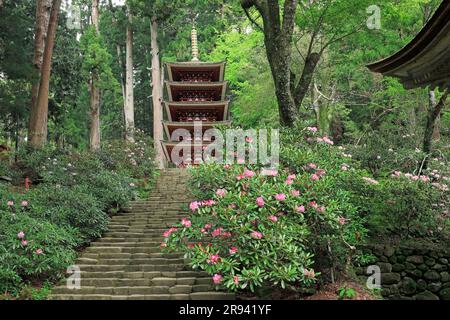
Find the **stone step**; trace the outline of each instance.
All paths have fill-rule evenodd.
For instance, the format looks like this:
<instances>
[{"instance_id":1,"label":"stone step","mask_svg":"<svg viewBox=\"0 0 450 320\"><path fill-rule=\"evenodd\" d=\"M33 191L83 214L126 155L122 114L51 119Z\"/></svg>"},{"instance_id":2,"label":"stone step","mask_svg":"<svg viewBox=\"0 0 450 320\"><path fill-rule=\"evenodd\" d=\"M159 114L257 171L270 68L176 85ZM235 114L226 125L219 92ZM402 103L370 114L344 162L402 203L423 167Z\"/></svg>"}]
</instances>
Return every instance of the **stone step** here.
<instances>
[{"instance_id":1,"label":"stone step","mask_svg":"<svg viewBox=\"0 0 450 320\"><path fill-rule=\"evenodd\" d=\"M186 278L149 277L123 278L116 278L118 277L108 278L104 277L98 278L87 277L83 274L81 274L81 287L140 287L157 286L178 287L173 290L169 289L169 293L190 293L196 290L210 290L212 283L211 278L198 278L194 277ZM62 281L58 288L65 288L65 281Z\"/></svg>"},{"instance_id":2,"label":"stone step","mask_svg":"<svg viewBox=\"0 0 450 320\"><path fill-rule=\"evenodd\" d=\"M108 287L92 286L83 286L79 289L70 289L65 286L55 287L52 291L53 294L70 294L75 292L78 294L91 294L114 295L128 295L139 294L143 295L158 294L173 294L182 293L187 294L197 292L207 292L213 289L211 285L180 285L170 286L154 285L150 286L144 285L146 286L112 286Z\"/></svg>"},{"instance_id":3,"label":"stone step","mask_svg":"<svg viewBox=\"0 0 450 320\"><path fill-rule=\"evenodd\" d=\"M129 272L121 270L119 271L95 272L91 271L83 271L79 272L82 279L100 279L104 278L127 279L151 279L159 277L165 277L171 279L192 279L192 278L196 279L195 284L207 284L211 283L211 278L206 272L186 271L178 271L173 272L161 271L153 271L145 272L141 271L133 272Z\"/></svg>"},{"instance_id":4,"label":"stone step","mask_svg":"<svg viewBox=\"0 0 450 320\"><path fill-rule=\"evenodd\" d=\"M74 294L60 294L52 295L51 298L53 300L234 300L235 298L234 294L227 293L221 292L217 292L182 294L164 294L142 295L112 295L90 294L82 295L84 294L76 294L74 290Z\"/></svg>"},{"instance_id":5,"label":"stone step","mask_svg":"<svg viewBox=\"0 0 450 320\"><path fill-rule=\"evenodd\" d=\"M101 241L100 239L100 241L92 243L91 242L90 248L97 247L114 247L133 248L160 248L161 241L158 241L109 241L111 242L105 241Z\"/></svg>"},{"instance_id":6,"label":"stone step","mask_svg":"<svg viewBox=\"0 0 450 320\"><path fill-rule=\"evenodd\" d=\"M162 258L169 259L178 258L182 258L184 254L176 253L96 253L84 252L81 257L85 258L96 259L131 259L154 258Z\"/></svg>"},{"instance_id":7,"label":"stone step","mask_svg":"<svg viewBox=\"0 0 450 320\"><path fill-rule=\"evenodd\" d=\"M77 264L98 265L120 265L124 266L129 265L161 265L182 264L187 263L186 259L180 258L142 258L126 259L110 258L112 259L105 258L101 258L95 259L79 257L76 261Z\"/></svg>"},{"instance_id":8,"label":"stone step","mask_svg":"<svg viewBox=\"0 0 450 320\"><path fill-rule=\"evenodd\" d=\"M114 271L137 272L151 272L155 271L166 272L170 272L183 271L185 268L185 264L169 264L171 265L163 264L152 264L122 265L110 265L94 264L96 265L88 264L80 264L76 265L83 271L90 272L103 272Z\"/></svg>"},{"instance_id":9,"label":"stone step","mask_svg":"<svg viewBox=\"0 0 450 320\"><path fill-rule=\"evenodd\" d=\"M87 253L106 253L110 254L115 253L121 253L138 254L142 253L147 254L151 254L155 256L155 257L159 256L163 256L165 253L161 252L161 248L159 248L159 244L158 242L158 247L153 247L149 248L147 247L139 247L135 248L131 247L97 247L99 246L91 247L93 246L89 247L84 251Z\"/></svg>"}]
</instances>

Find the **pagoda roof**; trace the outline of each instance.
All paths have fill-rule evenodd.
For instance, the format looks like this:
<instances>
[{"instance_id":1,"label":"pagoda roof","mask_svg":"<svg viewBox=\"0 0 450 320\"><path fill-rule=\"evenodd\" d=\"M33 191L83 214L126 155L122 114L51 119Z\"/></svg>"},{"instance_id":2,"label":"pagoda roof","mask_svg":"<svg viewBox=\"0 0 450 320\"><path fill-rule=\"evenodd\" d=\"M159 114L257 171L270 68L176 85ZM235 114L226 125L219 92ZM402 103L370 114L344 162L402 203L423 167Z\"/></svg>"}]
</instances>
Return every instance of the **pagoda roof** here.
<instances>
[{"instance_id":1,"label":"pagoda roof","mask_svg":"<svg viewBox=\"0 0 450 320\"><path fill-rule=\"evenodd\" d=\"M414 39L398 52L387 58L366 66L373 72L381 73L386 76L397 77L407 89L430 86L431 89L438 87L443 90L450 87L450 0L444 0L428 23L424 27Z\"/></svg>"},{"instance_id":2,"label":"pagoda roof","mask_svg":"<svg viewBox=\"0 0 450 320\"><path fill-rule=\"evenodd\" d=\"M207 130L221 125L226 126L230 126L231 124L231 120L226 120L228 121L222 121L208 122L204 121L190 122L181 122L163 121L163 124L165 132L169 140L169 141L173 141L171 138L171 134L173 130L180 129L186 129L191 132L191 131L195 129L195 127L200 125L197 123L201 123L202 134L203 133Z\"/></svg>"},{"instance_id":3,"label":"pagoda roof","mask_svg":"<svg viewBox=\"0 0 450 320\"><path fill-rule=\"evenodd\" d=\"M216 90L219 95L219 100L214 101L224 101L228 82L227 81L211 82L186 82L166 81L166 85L168 90L169 99L172 103L173 99L173 94L178 90L197 90L202 89L206 90L210 89Z\"/></svg>"},{"instance_id":4,"label":"pagoda roof","mask_svg":"<svg viewBox=\"0 0 450 320\"><path fill-rule=\"evenodd\" d=\"M191 157L195 156L194 152L196 148L201 149L203 154L203 148L212 143L214 142L211 142L207 143L203 142L199 143L195 142L189 142L185 143L181 142L161 141L162 148L165 155L166 159L168 159L173 163L171 156L171 153L174 147L179 147L184 148L182 147L190 148L191 152Z\"/></svg>"},{"instance_id":5,"label":"pagoda roof","mask_svg":"<svg viewBox=\"0 0 450 320\"><path fill-rule=\"evenodd\" d=\"M170 101L172 102L164 101L163 104L164 104L169 121L174 121L176 111L206 111L215 110L222 113L222 119L226 119L228 115L229 100L224 100L222 101L200 102L186 102L182 101L180 102Z\"/></svg>"},{"instance_id":6,"label":"pagoda roof","mask_svg":"<svg viewBox=\"0 0 450 320\"><path fill-rule=\"evenodd\" d=\"M213 71L215 76L213 81L224 81L224 76L226 63L225 61L219 62L208 62L192 61L187 62L166 62L165 64L167 68L169 77L169 81L178 81L176 74L178 72L201 71Z\"/></svg>"}]
</instances>

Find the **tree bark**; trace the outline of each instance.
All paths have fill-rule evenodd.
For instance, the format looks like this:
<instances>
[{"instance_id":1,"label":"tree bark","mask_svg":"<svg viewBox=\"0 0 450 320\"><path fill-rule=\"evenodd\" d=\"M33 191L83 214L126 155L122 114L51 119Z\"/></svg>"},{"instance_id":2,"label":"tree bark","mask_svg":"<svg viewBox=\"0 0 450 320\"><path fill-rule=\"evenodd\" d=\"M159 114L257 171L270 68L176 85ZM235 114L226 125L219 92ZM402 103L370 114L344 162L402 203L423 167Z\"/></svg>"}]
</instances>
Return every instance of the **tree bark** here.
<instances>
[{"instance_id":1,"label":"tree bark","mask_svg":"<svg viewBox=\"0 0 450 320\"><path fill-rule=\"evenodd\" d=\"M246 12L248 17L251 18L247 11L250 7L255 7L262 17L263 23L263 27L258 26L263 32L267 56L275 86L276 95L278 103L281 124L287 126L293 126L297 119L298 113L294 98L291 91L291 73L290 69L291 63L291 46L298 0L288 0L284 1L283 16L281 20L280 13L280 6L278 0L241 0L241 5Z\"/></svg>"},{"instance_id":2,"label":"tree bark","mask_svg":"<svg viewBox=\"0 0 450 320\"><path fill-rule=\"evenodd\" d=\"M40 81L43 58L45 47L46 38L52 4L52 0L38 0L36 8L36 18L35 35L34 48L33 65L36 70L36 79L32 86L31 100L29 122L28 126L30 134L34 130L36 118L36 102L39 89L39 85Z\"/></svg>"},{"instance_id":3,"label":"tree bark","mask_svg":"<svg viewBox=\"0 0 450 320\"><path fill-rule=\"evenodd\" d=\"M305 63L300 80L295 89L294 93L293 93L296 106L300 107L306 95L311 84L315 69L320 59L320 54L313 52L306 57Z\"/></svg>"},{"instance_id":4,"label":"tree bark","mask_svg":"<svg viewBox=\"0 0 450 320\"><path fill-rule=\"evenodd\" d=\"M93 71L91 76L90 91L91 96L90 99L90 150L93 151L100 149L100 89L96 86L99 80L99 76L98 71ZM96 31L97 35L99 35L99 0L92 0L92 13L91 15L92 23Z\"/></svg>"},{"instance_id":5,"label":"tree bark","mask_svg":"<svg viewBox=\"0 0 450 320\"><path fill-rule=\"evenodd\" d=\"M160 168L164 168L163 153L161 142L163 139L163 131L162 122L163 118L162 105L162 91L161 74L160 55L158 41L158 23L156 17L151 18L151 40L152 68L152 91L153 113L153 134L155 154L155 163Z\"/></svg>"},{"instance_id":6,"label":"tree bark","mask_svg":"<svg viewBox=\"0 0 450 320\"><path fill-rule=\"evenodd\" d=\"M125 118L126 138L129 142L134 142L134 90L133 85L134 81L133 77L133 40L132 19L132 15L128 7L128 19L129 19L127 27L126 38L126 98L124 113Z\"/></svg>"},{"instance_id":7,"label":"tree bark","mask_svg":"<svg viewBox=\"0 0 450 320\"><path fill-rule=\"evenodd\" d=\"M440 99L438 103L436 103L435 95L434 91L430 91L429 94L430 107L429 108L427 117L427 121L425 129L423 144L423 152L428 155L430 154L431 150L433 132L435 127L436 120L439 116L442 110L446 104L448 95L448 91L446 90ZM426 169L428 161L426 160L423 166L423 169Z\"/></svg>"},{"instance_id":8,"label":"tree bark","mask_svg":"<svg viewBox=\"0 0 450 320\"><path fill-rule=\"evenodd\" d=\"M122 55L122 48L118 41L117 43L116 41L116 46L117 62L120 69L120 82L122 93L123 100L123 104L122 117L125 124L126 122L125 118L126 102L126 87L125 89L126 83L126 79L124 74L127 71L123 71L127 69L123 62ZM114 13L114 7L112 1L113 0L109 0L109 7L111 12ZM117 27L117 21L113 13L112 18L112 22L115 27ZM126 139L126 134L125 137Z\"/></svg>"},{"instance_id":9,"label":"tree bark","mask_svg":"<svg viewBox=\"0 0 450 320\"><path fill-rule=\"evenodd\" d=\"M55 44L55 40L59 13L61 4L61 0L53 0L51 12L49 21L41 71L41 75L38 93L35 110L33 117L30 121L29 135L30 137L30 145L34 148L40 148L46 143L47 139L48 104L49 88L53 50Z\"/></svg>"}]
</instances>

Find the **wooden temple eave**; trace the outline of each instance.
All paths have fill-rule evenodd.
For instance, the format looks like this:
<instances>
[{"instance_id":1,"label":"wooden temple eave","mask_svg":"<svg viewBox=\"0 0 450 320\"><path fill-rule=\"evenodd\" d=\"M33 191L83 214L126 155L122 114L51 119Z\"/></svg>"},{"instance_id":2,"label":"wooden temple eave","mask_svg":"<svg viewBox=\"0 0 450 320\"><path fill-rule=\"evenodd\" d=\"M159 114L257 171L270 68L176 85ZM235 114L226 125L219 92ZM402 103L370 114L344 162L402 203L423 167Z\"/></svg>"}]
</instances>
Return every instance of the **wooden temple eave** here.
<instances>
[{"instance_id":1,"label":"wooden temple eave","mask_svg":"<svg viewBox=\"0 0 450 320\"><path fill-rule=\"evenodd\" d=\"M437 87L443 90L450 88L450 1L444 0L430 20L413 40L398 52L391 56L368 66L369 70L388 76L397 77L404 86L408 89L430 86L431 90Z\"/></svg>"},{"instance_id":2,"label":"wooden temple eave","mask_svg":"<svg viewBox=\"0 0 450 320\"><path fill-rule=\"evenodd\" d=\"M197 123L177 122L163 121L163 125L165 133L169 141L173 141L172 136L173 131L177 129L185 129L189 131L192 136L195 130L198 125ZM214 128L218 126L225 126L229 127L231 124L231 120L226 121L206 122L201 122L202 136L206 130ZM208 139L204 141L209 141Z\"/></svg>"},{"instance_id":3,"label":"wooden temple eave","mask_svg":"<svg viewBox=\"0 0 450 320\"><path fill-rule=\"evenodd\" d=\"M215 75L212 80L215 81L224 81L224 76L226 63L225 61L221 62L202 62L191 61L189 62L167 62L165 63L168 73L169 81L173 82L174 81L179 81L179 79L174 79L174 74L176 77L178 73L183 72L190 72L209 71L213 71Z\"/></svg>"},{"instance_id":4,"label":"wooden temple eave","mask_svg":"<svg viewBox=\"0 0 450 320\"><path fill-rule=\"evenodd\" d=\"M169 121L173 122L176 121L176 112L194 112L196 111L203 112L212 110L218 113L218 121L222 121L228 117L229 103L229 99L224 101L200 102L163 102Z\"/></svg>"},{"instance_id":5,"label":"wooden temple eave","mask_svg":"<svg viewBox=\"0 0 450 320\"><path fill-rule=\"evenodd\" d=\"M195 157L196 151L201 151L201 154L205 148L210 144L213 142L206 142L204 141L200 143L188 142L190 143L177 142L165 141L161 141L162 148L166 159L171 159L169 160L173 162L171 156L171 155L173 148L177 147L181 150L185 148L188 149L189 147L191 151L191 155L194 155L194 159Z\"/></svg>"},{"instance_id":6,"label":"wooden temple eave","mask_svg":"<svg viewBox=\"0 0 450 320\"><path fill-rule=\"evenodd\" d=\"M178 101L173 95L179 91L190 91L195 92L201 91L210 92L217 97L211 101L224 101L226 98L226 92L228 81L212 82L176 82L166 81L166 85L170 102L174 101ZM184 101L187 102L210 102L208 101L203 101Z\"/></svg>"}]
</instances>

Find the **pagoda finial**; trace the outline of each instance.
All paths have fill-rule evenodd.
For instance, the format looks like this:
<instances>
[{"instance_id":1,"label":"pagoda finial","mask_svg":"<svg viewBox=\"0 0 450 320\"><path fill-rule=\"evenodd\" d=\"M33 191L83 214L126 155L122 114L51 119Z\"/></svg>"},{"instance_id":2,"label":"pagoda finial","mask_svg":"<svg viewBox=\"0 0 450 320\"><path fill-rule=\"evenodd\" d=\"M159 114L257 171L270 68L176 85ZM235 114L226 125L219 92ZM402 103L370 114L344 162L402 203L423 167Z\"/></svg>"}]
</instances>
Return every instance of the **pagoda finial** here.
<instances>
[{"instance_id":1,"label":"pagoda finial","mask_svg":"<svg viewBox=\"0 0 450 320\"><path fill-rule=\"evenodd\" d=\"M197 31L194 23L193 26L191 33L191 37L192 53L192 61L196 61L195 62L199 61L198 55L199 56L198 46Z\"/></svg>"}]
</instances>

